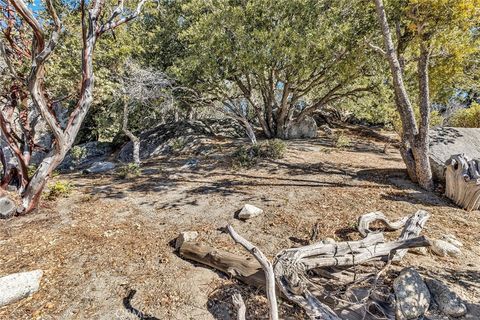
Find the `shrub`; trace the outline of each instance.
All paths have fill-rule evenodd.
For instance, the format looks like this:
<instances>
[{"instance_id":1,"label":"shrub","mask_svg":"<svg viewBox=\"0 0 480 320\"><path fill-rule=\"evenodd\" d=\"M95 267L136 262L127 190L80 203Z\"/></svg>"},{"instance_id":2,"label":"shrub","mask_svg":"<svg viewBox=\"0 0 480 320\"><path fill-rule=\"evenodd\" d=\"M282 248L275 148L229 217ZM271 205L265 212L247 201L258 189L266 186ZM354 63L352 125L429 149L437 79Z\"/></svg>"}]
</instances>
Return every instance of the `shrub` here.
<instances>
[{"instance_id":1,"label":"shrub","mask_svg":"<svg viewBox=\"0 0 480 320\"><path fill-rule=\"evenodd\" d=\"M335 142L335 146L338 148L346 148L350 146L351 144L351 139L347 136L343 134L341 134L336 138Z\"/></svg>"},{"instance_id":2,"label":"shrub","mask_svg":"<svg viewBox=\"0 0 480 320\"><path fill-rule=\"evenodd\" d=\"M185 143L184 139L180 138L176 138L172 139L171 146L172 150L174 151L178 151L182 150L185 146L186 143Z\"/></svg>"},{"instance_id":3,"label":"shrub","mask_svg":"<svg viewBox=\"0 0 480 320\"><path fill-rule=\"evenodd\" d=\"M232 155L233 161L232 160L234 166L250 168L257 164L260 159L280 159L284 157L287 148L285 142L281 140L276 139L272 140L263 141L255 145L250 147L242 146L237 149Z\"/></svg>"},{"instance_id":4,"label":"shrub","mask_svg":"<svg viewBox=\"0 0 480 320\"><path fill-rule=\"evenodd\" d=\"M263 141L262 142L252 147L259 158L270 159L280 159L284 157L286 150L286 145L284 141L277 139Z\"/></svg>"},{"instance_id":5,"label":"shrub","mask_svg":"<svg viewBox=\"0 0 480 320\"><path fill-rule=\"evenodd\" d=\"M449 125L456 127L479 128L480 128L480 104L474 102L469 108L457 110L451 117L449 120Z\"/></svg>"},{"instance_id":6,"label":"shrub","mask_svg":"<svg viewBox=\"0 0 480 320\"><path fill-rule=\"evenodd\" d=\"M77 146L73 146L70 151L70 153L74 162L76 163L87 156L87 151L85 147Z\"/></svg>"},{"instance_id":7,"label":"shrub","mask_svg":"<svg viewBox=\"0 0 480 320\"><path fill-rule=\"evenodd\" d=\"M140 173L140 168L137 164L133 163L129 163L129 164L120 168L119 172L119 176L123 179L139 176L141 172Z\"/></svg>"},{"instance_id":8,"label":"shrub","mask_svg":"<svg viewBox=\"0 0 480 320\"><path fill-rule=\"evenodd\" d=\"M74 187L73 186L70 182L66 181L56 181L55 183L49 186L49 188L48 192L46 196L47 200L54 200L60 197L67 197L72 191Z\"/></svg>"}]
</instances>

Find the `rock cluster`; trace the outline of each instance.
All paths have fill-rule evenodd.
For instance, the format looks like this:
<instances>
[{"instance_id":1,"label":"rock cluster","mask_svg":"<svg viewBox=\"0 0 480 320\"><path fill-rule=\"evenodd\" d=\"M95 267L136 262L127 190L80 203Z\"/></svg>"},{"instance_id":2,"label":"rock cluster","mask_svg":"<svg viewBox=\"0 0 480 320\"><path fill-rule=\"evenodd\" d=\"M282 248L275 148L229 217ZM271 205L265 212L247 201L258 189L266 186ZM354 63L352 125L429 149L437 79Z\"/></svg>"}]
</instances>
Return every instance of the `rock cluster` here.
<instances>
[{"instance_id":1,"label":"rock cluster","mask_svg":"<svg viewBox=\"0 0 480 320\"><path fill-rule=\"evenodd\" d=\"M423 279L419 273L413 268L405 268L400 273L398 277L394 280L393 287L395 295L396 305L396 319L400 320L421 319L427 312L434 311L442 316L455 317L453 318L464 316L467 312L466 304L460 299L458 295L454 292L446 285L438 280L429 278Z\"/></svg>"}]
</instances>

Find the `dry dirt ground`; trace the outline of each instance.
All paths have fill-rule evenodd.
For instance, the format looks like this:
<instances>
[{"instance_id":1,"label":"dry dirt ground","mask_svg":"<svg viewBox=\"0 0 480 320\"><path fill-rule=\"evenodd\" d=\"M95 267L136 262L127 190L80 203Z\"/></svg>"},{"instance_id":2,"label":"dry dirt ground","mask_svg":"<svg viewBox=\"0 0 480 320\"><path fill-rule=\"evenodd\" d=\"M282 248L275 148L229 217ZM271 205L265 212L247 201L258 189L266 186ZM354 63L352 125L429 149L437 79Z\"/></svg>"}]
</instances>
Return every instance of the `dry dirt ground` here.
<instances>
[{"instance_id":1,"label":"dry dirt ground","mask_svg":"<svg viewBox=\"0 0 480 320\"><path fill-rule=\"evenodd\" d=\"M258 292L209 269L182 259L174 253L171 243L180 231L193 230L200 232L199 240L232 252L243 252L221 229L231 223L238 232L261 248L271 258L281 249L297 245L309 239L313 227L318 221L320 236L343 240L356 236L353 227L359 214L380 210L393 219L424 209L432 214L424 234L433 238L449 233L456 235L464 244L461 258L441 258L431 254L427 256L408 255L401 265L415 265L421 272L447 281L464 298L477 306L480 301L480 234L479 212L466 212L457 208L439 193L425 193L407 180L398 150L391 146L383 153L385 142L363 135L354 127L344 131L352 139L352 146L341 149L335 147L331 139L323 136L313 140L289 141L285 159L271 161L265 160L252 169L233 169L225 155L246 141L215 140L216 152L198 158L200 164L194 170L184 167L189 155L173 155L152 160L145 164L141 176L125 180L115 174L86 176L79 173L59 176L54 179L69 180L76 187L70 196L52 201L44 201L40 210L33 214L0 222L0 275L36 269L44 270L40 291L29 298L0 309L0 319L232 319L235 315L231 302L231 295L240 289L246 301L249 319L266 319L266 299ZM245 222L235 219L234 215L246 202L265 209L264 215ZM303 319L302 312L284 302L281 306L282 318Z\"/></svg>"}]
</instances>

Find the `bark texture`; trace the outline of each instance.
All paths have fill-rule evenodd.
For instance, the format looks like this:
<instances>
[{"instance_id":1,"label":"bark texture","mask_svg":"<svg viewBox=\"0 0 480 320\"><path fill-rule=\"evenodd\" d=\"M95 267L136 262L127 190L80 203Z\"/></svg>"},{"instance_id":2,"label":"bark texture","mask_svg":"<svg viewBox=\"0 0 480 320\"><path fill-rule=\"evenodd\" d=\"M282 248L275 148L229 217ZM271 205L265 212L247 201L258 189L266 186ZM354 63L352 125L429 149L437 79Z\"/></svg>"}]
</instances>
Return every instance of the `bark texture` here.
<instances>
[{"instance_id":1,"label":"bark texture","mask_svg":"<svg viewBox=\"0 0 480 320\"><path fill-rule=\"evenodd\" d=\"M137 7L126 14L123 0L119 1L108 18L102 22L102 13L105 8L105 2L100 0L88 1L81 1L80 8L82 15L82 70L81 85L78 100L68 119L67 123L64 128L53 111L53 103L49 96L45 83L46 63L59 42L62 31L62 23L57 13L52 0L46 0L46 8L50 16L47 20L53 23L53 31L45 26L43 21L39 20L26 3L22 0L11 0L10 2L14 8L18 19L22 19L33 31L34 39L30 55L32 61L28 75L25 80L28 88L28 92L35 109L48 126L53 136L54 141L53 146L30 179L26 178L29 174L25 174L30 156L22 154L10 144L19 161L23 190L22 195L22 204L18 211L20 213L28 213L37 207L43 188L57 166L62 162L68 151L72 146L93 100L93 91L95 80L93 66L94 49L97 40L102 34L119 26L135 18L140 12L146 0L139 1ZM2 111L0 122L3 134L8 133L8 123Z\"/></svg>"},{"instance_id":2,"label":"bark texture","mask_svg":"<svg viewBox=\"0 0 480 320\"><path fill-rule=\"evenodd\" d=\"M396 106L400 116L402 124L402 131L401 135L402 145L400 149L401 154L407 168L407 171L412 181L418 182L421 187L427 190L433 189L433 181L429 158L429 135L428 137L430 110L429 85L428 71L429 57L430 54L426 43L422 40L420 45L421 49L417 70L419 83L420 119L418 127L412 104L404 82L403 69L403 58L399 58L401 43L396 47L394 44L383 1L381 0L374 0L384 42L385 49L384 53L389 63L393 83ZM401 36L398 41L402 41Z\"/></svg>"}]
</instances>

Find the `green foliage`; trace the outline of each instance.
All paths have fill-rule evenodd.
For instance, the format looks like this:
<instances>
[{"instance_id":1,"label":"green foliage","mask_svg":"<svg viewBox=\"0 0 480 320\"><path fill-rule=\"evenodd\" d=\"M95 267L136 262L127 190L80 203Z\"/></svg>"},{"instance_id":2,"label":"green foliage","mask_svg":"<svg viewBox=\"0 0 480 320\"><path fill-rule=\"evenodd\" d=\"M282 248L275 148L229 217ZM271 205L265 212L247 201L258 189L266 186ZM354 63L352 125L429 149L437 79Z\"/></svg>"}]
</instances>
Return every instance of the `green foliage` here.
<instances>
[{"instance_id":1,"label":"green foliage","mask_svg":"<svg viewBox=\"0 0 480 320\"><path fill-rule=\"evenodd\" d=\"M76 163L87 156L87 151L85 147L80 146L76 145L78 146L74 146L70 149L70 153L74 162Z\"/></svg>"},{"instance_id":2,"label":"green foliage","mask_svg":"<svg viewBox=\"0 0 480 320\"><path fill-rule=\"evenodd\" d=\"M244 146L240 146L232 155L232 164L234 167L249 168L253 167L262 159L270 159L274 160L284 158L287 148L287 147L284 141L277 139L273 139L260 142L253 146L249 147Z\"/></svg>"},{"instance_id":3,"label":"green foliage","mask_svg":"<svg viewBox=\"0 0 480 320\"><path fill-rule=\"evenodd\" d=\"M28 177L32 177L36 171L37 170L37 166L35 165L29 165L28 168Z\"/></svg>"},{"instance_id":4,"label":"green foliage","mask_svg":"<svg viewBox=\"0 0 480 320\"><path fill-rule=\"evenodd\" d=\"M287 147L284 141L279 139L269 140L263 141L253 146L252 149L254 152L255 156L264 159L280 159L284 157L287 149Z\"/></svg>"},{"instance_id":5,"label":"green foliage","mask_svg":"<svg viewBox=\"0 0 480 320\"><path fill-rule=\"evenodd\" d=\"M341 134L337 136L335 140L335 147L340 148L348 148L351 144L351 139L347 136L343 134Z\"/></svg>"},{"instance_id":6,"label":"green foliage","mask_svg":"<svg viewBox=\"0 0 480 320\"><path fill-rule=\"evenodd\" d=\"M480 104L474 102L469 108L457 110L451 117L449 120L449 125L456 127L479 128L480 128Z\"/></svg>"},{"instance_id":7,"label":"green foliage","mask_svg":"<svg viewBox=\"0 0 480 320\"><path fill-rule=\"evenodd\" d=\"M176 137L178 138L173 138L170 143L170 145L173 151L180 151L184 148L186 143L184 138L180 137Z\"/></svg>"},{"instance_id":8,"label":"green foliage","mask_svg":"<svg viewBox=\"0 0 480 320\"><path fill-rule=\"evenodd\" d=\"M126 179L139 176L141 173L140 167L137 164L133 163L129 163L129 164L120 168L118 174L119 172L119 177L123 179Z\"/></svg>"},{"instance_id":9,"label":"green foliage","mask_svg":"<svg viewBox=\"0 0 480 320\"><path fill-rule=\"evenodd\" d=\"M49 189L46 196L46 199L51 201L56 199L60 197L68 197L69 194L73 191L74 187L70 182L66 181L59 181L61 180L57 181L53 184L49 186Z\"/></svg>"}]
</instances>

